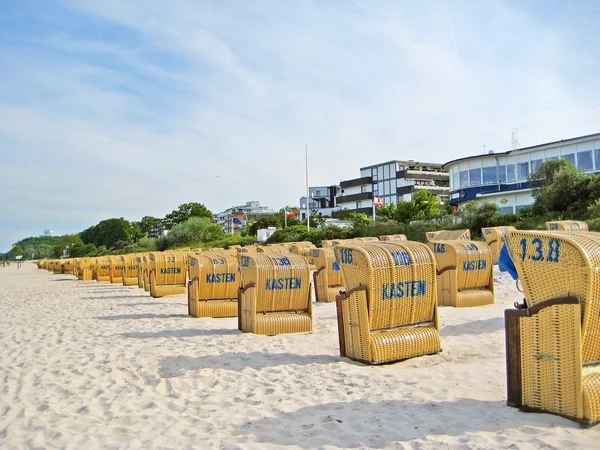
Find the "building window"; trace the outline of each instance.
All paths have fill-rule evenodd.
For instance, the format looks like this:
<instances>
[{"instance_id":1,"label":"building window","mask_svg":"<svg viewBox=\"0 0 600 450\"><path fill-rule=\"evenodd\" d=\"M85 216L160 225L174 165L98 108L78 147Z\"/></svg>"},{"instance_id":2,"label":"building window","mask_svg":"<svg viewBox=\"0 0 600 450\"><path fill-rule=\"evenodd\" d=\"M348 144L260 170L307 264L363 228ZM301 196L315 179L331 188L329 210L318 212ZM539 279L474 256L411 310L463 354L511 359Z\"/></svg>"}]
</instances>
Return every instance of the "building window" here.
<instances>
[{"instance_id":1,"label":"building window","mask_svg":"<svg viewBox=\"0 0 600 450\"><path fill-rule=\"evenodd\" d=\"M507 180L508 182L512 182L516 181L516 172L514 163L506 166L507 172Z\"/></svg>"},{"instance_id":2,"label":"building window","mask_svg":"<svg viewBox=\"0 0 600 450\"><path fill-rule=\"evenodd\" d=\"M529 165L528 161L523 163L519 163L517 164L517 168L518 176L519 180L524 180L528 179L529 175Z\"/></svg>"},{"instance_id":3,"label":"building window","mask_svg":"<svg viewBox=\"0 0 600 450\"><path fill-rule=\"evenodd\" d=\"M383 169L384 168L380 166L379 168L378 166L378 178L381 179L379 180L384 179Z\"/></svg>"},{"instance_id":4,"label":"building window","mask_svg":"<svg viewBox=\"0 0 600 450\"><path fill-rule=\"evenodd\" d=\"M543 160L542 159L538 159L536 160L532 160L531 163L531 173L534 173L538 171L541 166L543 162Z\"/></svg>"},{"instance_id":5,"label":"building window","mask_svg":"<svg viewBox=\"0 0 600 450\"><path fill-rule=\"evenodd\" d=\"M506 166L504 165L500 165L497 167L498 171L498 181L502 183L506 183L507 179Z\"/></svg>"},{"instance_id":6,"label":"building window","mask_svg":"<svg viewBox=\"0 0 600 450\"><path fill-rule=\"evenodd\" d=\"M378 195L378 184L376 183L375 182L372 186L374 194L377 195Z\"/></svg>"},{"instance_id":7,"label":"building window","mask_svg":"<svg viewBox=\"0 0 600 450\"><path fill-rule=\"evenodd\" d=\"M460 186L461 188L470 186L469 185L469 172L467 171L461 171L459 175L460 179Z\"/></svg>"},{"instance_id":8,"label":"building window","mask_svg":"<svg viewBox=\"0 0 600 450\"><path fill-rule=\"evenodd\" d=\"M576 165L575 160L575 154L573 153L569 154L562 155L562 159L566 159L568 161L573 165Z\"/></svg>"},{"instance_id":9,"label":"building window","mask_svg":"<svg viewBox=\"0 0 600 450\"><path fill-rule=\"evenodd\" d=\"M482 169L482 172L483 184L493 184L497 183L498 179L497 172L497 167L493 166L495 167L486 167Z\"/></svg>"},{"instance_id":10,"label":"building window","mask_svg":"<svg viewBox=\"0 0 600 450\"><path fill-rule=\"evenodd\" d=\"M479 168L475 169L470 169L469 171L470 181L470 185L473 186L481 185L481 170L482 169Z\"/></svg>"},{"instance_id":11,"label":"building window","mask_svg":"<svg viewBox=\"0 0 600 450\"><path fill-rule=\"evenodd\" d=\"M579 152L577 155L577 159L578 167L581 170L588 171L592 171L593 169L593 157L591 149L590 151Z\"/></svg>"},{"instance_id":12,"label":"building window","mask_svg":"<svg viewBox=\"0 0 600 450\"><path fill-rule=\"evenodd\" d=\"M457 189L459 186L459 175L456 171L452 176L452 189Z\"/></svg>"},{"instance_id":13,"label":"building window","mask_svg":"<svg viewBox=\"0 0 600 450\"><path fill-rule=\"evenodd\" d=\"M361 187L361 193L363 193L367 192L367 187L368 186L364 185L362 186Z\"/></svg>"},{"instance_id":14,"label":"building window","mask_svg":"<svg viewBox=\"0 0 600 450\"><path fill-rule=\"evenodd\" d=\"M500 215L511 214L513 213L513 207L511 206L504 206L498 208L498 211Z\"/></svg>"},{"instance_id":15,"label":"building window","mask_svg":"<svg viewBox=\"0 0 600 450\"><path fill-rule=\"evenodd\" d=\"M597 171L600 170L600 149L596 149L595 152L595 168Z\"/></svg>"},{"instance_id":16,"label":"building window","mask_svg":"<svg viewBox=\"0 0 600 450\"><path fill-rule=\"evenodd\" d=\"M559 157L558 156L555 156L551 157L547 157L545 160L545 161L549 161L559 159Z\"/></svg>"},{"instance_id":17,"label":"building window","mask_svg":"<svg viewBox=\"0 0 600 450\"><path fill-rule=\"evenodd\" d=\"M385 179L389 179L390 177L389 166L387 165L385 166L384 167L384 177Z\"/></svg>"},{"instance_id":18,"label":"building window","mask_svg":"<svg viewBox=\"0 0 600 450\"><path fill-rule=\"evenodd\" d=\"M320 190L316 190L315 195L315 196L319 197L321 195L321 191Z\"/></svg>"},{"instance_id":19,"label":"building window","mask_svg":"<svg viewBox=\"0 0 600 450\"><path fill-rule=\"evenodd\" d=\"M356 204L356 209L358 209L362 208L362 203L361 201L357 201Z\"/></svg>"}]
</instances>

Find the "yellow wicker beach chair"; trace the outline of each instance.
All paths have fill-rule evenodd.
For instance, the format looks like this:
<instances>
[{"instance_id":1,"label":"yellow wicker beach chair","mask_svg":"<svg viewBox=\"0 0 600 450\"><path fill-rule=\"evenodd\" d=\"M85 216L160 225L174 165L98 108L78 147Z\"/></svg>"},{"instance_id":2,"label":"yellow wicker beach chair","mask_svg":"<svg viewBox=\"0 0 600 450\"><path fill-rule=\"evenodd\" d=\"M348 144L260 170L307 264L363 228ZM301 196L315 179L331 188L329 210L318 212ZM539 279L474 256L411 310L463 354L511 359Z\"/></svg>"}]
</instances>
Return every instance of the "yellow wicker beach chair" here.
<instances>
[{"instance_id":1,"label":"yellow wicker beach chair","mask_svg":"<svg viewBox=\"0 0 600 450\"><path fill-rule=\"evenodd\" d=\"M151 252L149 255L148 268L149 266L149 287L150 295L155 298L186 293L186 284L187 278L186 257L184 252L178 251L167 251L163 252Z\"/></svg>"},{"instance_id":2,"label":"yellow wicker beach chair","mask_svg":"<svg viewBox=\"0 0 600 450\"><path fill-rule=\"evenodd\" d=\"M149 261L150 255L151 254L147 253L142 255L142 259L141 263L142 267L142 284L140 287L144 289L148 293L150 289L149 274ZM139 284L139 278L138 280L138 286Z\"/></svg>"},{"instance_id":3,"label":"yellow wicker beach chair","mask_svg":"<svg viewBox=\"0 0 600 450\"><path fill-rule=\"evenodd\" d=\"M123 276L123 263L121 255L109 255L110 265L110 282L114 284L122 284Z\"/></svg>"},{"instance_id":4,"label":"yellow wicker beach chair","mask_svg":"<svg viewBox=\"0 0 600 450\"><path fill-rule=\"evenodd\" d=\"M441 241L428 242L429 247L435 255L436 263L438 302L439 306L470 307L494 304L494 289L492 256L489 246L485 243L465 240Z\"/></svg>"},{"instance_id":5,"label":"yellow wicker beach chair","mask_svg":"<svg viewBox=\"0 0 600 450\"><path fill-rule=\"evenodd\" d=\"M334 302L337 296L343 288L342 279L342 274L339 266L336 260L334 251L332 247L322 248L312 249L312 253L313 259L317 268L313 274L315 290L316 301L321 302Z\"/></svg>"},{"instance_id":6,"label":"yellow wicker beach chair","mask_svg":"<svg viewBox=\"0 0 600 450\"><path fill-rule=\"evenodd\" d=\"M91 259L86 257L87 258L78 258L75 265L75 269L76 275L79 280L86 281L92 281L92 263Z\"/></svg>"},{"instance_id":7,"label":"yellow wicker beach chair","mask_svg":"<svg viewBox=\"0 0 600 450\"><path fill-rule=\"evenodd\" d=\"M402 234L397 234L393 235L385 235L379 236L379 240L382 241L398 241L396 240L405 241L407 240L406 235Z\"/></svg>"},{"instance_id":8,"label":"yellow wicker beach chair","mask_svg":"<svg viewBox=\"0 0 600 450\"><path fill-rule=\"evenodd\" d=\"M295 243L290 246L291 253L304 257L308 261L309 265L311 271L316 270L314 259L312 252L316 247L312 242L305 241L307 242L301 242Z\"/></svg>"},{"instance_id":9,"label":"yellow wicker beach chair","mask_svg":"<svg viewBox=\"0 0 600 450\"><path fill-rule=\"evenodd\" d=\"M257 253L259 247L256 245L247 245L249 246L245 246L239 249L238 250L239 253Z\"/></svg>"},{"instance_id":10,"label":"yellow wicker beach chair","mask_svg":"<svg viewBox=\"0 0 600 450\"><path fill-rule=\"evenodd\" d=\"M482 228L482 236L485 241L489 246L492 253L492 264L498 264L498 260L500 252L503 248L507 232L510 230L515 230L515 227L511 226L505 226L501 227L490 227Z\"/></svg>"},{"instance_id":11,"label":"yellow wicker beach chair","mask_svg":"<svg viewBox=\"0 0 600 450\"><path fill-rule=\"evenodd\" d=\"M188 283L188 314L194 317L236 317L238 313L238 289L241 284L241 277L239 271L239 265L237 257L229 253L221 252L206 252L190 256L190 279Z\"/></svg>"},{"instance_id":12,"label":"yellow wicker beach chair","mask_svg":"<svg viewBox=\"0 0 600 450\"><path fill-rule=\"evenodd\" d=\"M514 263L525 293L525 303L505 312L508 405L531 411L549 412L588 424L600 422L600 233L540 231L516 231L509 231L506 243L508 251Z\"/></svg>"},{"instance_id":13,"label":"yellow wicker beach chair","mask_svg":"<svg viewBox=\"0 0 600 450\"><path fill-rule=\"evenodd\" d=\"M94 275L94 279L99 282L110 282L110 270L111 264L110 259L107 255L103 257L96 258Z\"/></svg>"},{"instance_id":14,"label":"yellow wicker beach chair","mask_svg":"<svg viewBox=\"0 0 600 450\"><path fill-rule=\"evenodd\" d=\"M138 276L139 268L138 255L134 254L127 254L121 256L121 264L123 268L121 281L124 286L129 286L138 285L139 279L139 274Z\"/></svg>"},{"instance_id":15,"label":"yellow wicker beach chair","mask_svg":"<svg viewBox=\"0 0 600 450\"><path fill-rule=\"evenodd\" d=\"M238 294L238 328L244 332L267 335L273 335L285 333L307 332L312 330L312 305L310 300L311 286L309 265L305 258L294 254L284 255L276 253L248 254L239 254L242 285Z\"/></svg>"},{"instance_id":16,"label":"yellow wicker beach chair","mask_svg":"<svg viewBox=\"0 0 600 450\"><path fill-rule=\"evenodd\" d=\"M283 244L268 244L270 245L262 246L258 246L257 249L256 253L290 253L290 251L287 245Z\"/></svg>"},{"instance_id":17,"label":"yellow wicker beach chair","mask_svg":"<svg viewBox=\"0 0 600 450\"><path fill-rule=\"evenodd\" d=\"M442 351L438 329L436 273L434 256L430 249L422 243L407 241L396 241L388 243L364 243L360 245L339 245L334 248L336 259L342 270L346 292L337 297L337 306L340 355L371 364L392 362Z\"/></svg>"},{"instance_id":18,"label":"yellow wicker beach chair","mask_svg":"<svg viewBox=\"0 0 600 450\"><path fill-rule=\"evenodd\" d=\"M64 272L64 261L62 260L56 260L53 267L54 271L53 269L54 274L63 274Z\"/></svg>"},{"instance_id":19,"label":"yellow wicker beach chair","mask_svg":"<svg viewBox=\"0 0 600 450\"><path fill-rule=\"evenodd\" d=\"M470 230L468 229L463 229L459 230L442 230L436 231L426 232L426 242L441 240L455 240L460 239L469 240L471 239Z\"/></svg>"},{"instance_id":20,"label":"yellow wicker beach chair","mask_svg":"<svg viewBox=\"0 0 600 450\"><path fill-rule=\"evenodd\" d=\"M67 274L71 274L72 276L74 266L73 261L73 259L69 259L71 258L63 260L63 269L62 273Z\"/></svg>"},{"instance_id":21,"label":"yellow wicker beach chair","mask_svg":"<svg viewBox=\"0 0 600 450\"><path fill-rule=\"evenodd\" d=\"M588 231L589 229L587 223L582 221L562 220L560 221L550 221L546 222L546 230L557 231Z\"/></svg>"}]
</instances>

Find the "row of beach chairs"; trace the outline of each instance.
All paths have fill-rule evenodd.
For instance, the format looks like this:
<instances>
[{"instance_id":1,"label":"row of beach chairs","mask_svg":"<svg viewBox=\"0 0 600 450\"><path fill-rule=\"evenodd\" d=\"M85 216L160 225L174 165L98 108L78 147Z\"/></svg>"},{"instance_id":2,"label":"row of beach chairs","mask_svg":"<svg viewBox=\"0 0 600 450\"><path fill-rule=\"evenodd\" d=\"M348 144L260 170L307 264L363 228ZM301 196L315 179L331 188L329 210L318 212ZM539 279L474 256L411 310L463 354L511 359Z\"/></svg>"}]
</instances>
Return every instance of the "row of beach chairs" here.
<instances>
[{"instance_id":1,"label":"row of beach chairs","mask_svg":"<svg viewBox=\"0 0 600 450\"><path fill-rule=\"evenodd\" d=\"M437 306L479 306L494 303L493 267L504 244L513 261L524 291L525 301L505 313L507 360L508 404L525 410L551 412L589 424L600 421L600 232L558 231L549 225L547 231L521 231L508 227L484 228L481 233L489 244L469 240L467 230L436 233L426 244L406 240L402 237L378 240L366 239L331 242L321 249L309 243L280 244L276 246L256 246L224 250L167 252L99 258L95 262L82 260L62 261L63 270L73 270L76 275L90 271L92 279L110 282L120 276L123 284L147 287L154 296L188 293L188 314L197 317L237 317L239 330L268 335L312 331L311 281L315 284L316 301L336 301L340 355L371 364L388 363L441 351ZM48 261L46 269L56 271L57 261Z\"/></svg>"}]
</instances>

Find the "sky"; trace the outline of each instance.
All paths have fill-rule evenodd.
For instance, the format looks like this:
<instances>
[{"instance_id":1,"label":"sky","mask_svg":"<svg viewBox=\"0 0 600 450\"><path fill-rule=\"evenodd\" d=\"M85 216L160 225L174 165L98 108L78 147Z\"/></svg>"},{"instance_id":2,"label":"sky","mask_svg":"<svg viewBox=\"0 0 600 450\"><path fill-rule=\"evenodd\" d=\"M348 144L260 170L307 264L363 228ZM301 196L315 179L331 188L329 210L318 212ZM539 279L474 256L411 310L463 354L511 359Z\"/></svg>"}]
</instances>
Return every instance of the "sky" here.
<instances>
[{"instance_id":1,"label":"sky","mask_svg":"<svg viewBox=\"0 0 600 450\"><path fill-rule=\"evenodd\" d=\"M511 131L517 127L521 147L600 132L600 1L589 1L365 0L3 0L0 4L0 252L7 251L16 240L52 229L58 234L75 233L110 217L138 220L145 215L162 217L184 202L200 202L216 213L254 199L274 209L297 204L305 191L305 144L308 148L310 185L329 185L357 177L361 167L399 158L441 163L490 150L511 150Z\"/></svg>"}]
</instances>

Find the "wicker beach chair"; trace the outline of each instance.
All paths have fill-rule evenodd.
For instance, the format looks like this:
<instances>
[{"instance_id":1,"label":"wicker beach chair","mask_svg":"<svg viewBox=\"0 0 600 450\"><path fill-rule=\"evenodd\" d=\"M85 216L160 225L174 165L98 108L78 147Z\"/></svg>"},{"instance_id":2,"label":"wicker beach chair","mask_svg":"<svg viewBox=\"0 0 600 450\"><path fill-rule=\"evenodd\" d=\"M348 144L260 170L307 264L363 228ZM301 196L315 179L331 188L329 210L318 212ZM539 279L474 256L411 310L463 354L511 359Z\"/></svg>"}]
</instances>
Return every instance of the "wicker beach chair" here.
<instances>
[{"instance_id":1,"label":"wicker beach chair","mask_svg":"<svg viewBox=\"0 0 600 450\"><path fill-rule=\"evenodd\" d=\"M185 294L187 277L186 256L184 252L178 251L166 251L164 252L153 252L149 253L148 264L149 287L150 295L155 298L173 295Z\"/></svg>"},{"instance_id":2,"label":"wicker beach chair","mask_svg":"<svg viewBox=\"0 0 600 450\"><path fill-rule=\"evenodd\" d=\"M190 279L188 283L188 315L195 317L236 317L238 313L238 289L241 284L241 277L239 271L238 257L231 254L222 252L206 252L190 256Z\"/></svg>"},{"instance_id":3,"label":"wicker beach chair","mask_svg":"<svg viewBox=\"0 0 600 450\"><path fill-rule=\"evenodd\" d=\"M273 335L287 333L307 332L312 330L312 305L310 300L311 286L309 265L305 258L294 254L284 255L276 253L248 254L241 253L239 257L242 280L242 286L238 293L238 328L244 332L267 335Z\"/></svg>"},{"instance_id":4,"label":"wicker beach chair","mask_svg":"<svg viewBox=\"0 0 600 450\"><path fill-rule=\"evenodd\" d=\"M514 304L518 308L505 311L508 405L531 411L549 412L588 424L600 422L600 269L600 233L537 231L515 231L508 232L506 246L522 283L525 299L525 304Z\"/></svg>"},{"instance_id":5,"label":"wicker beach chair","mask_svg":"<svg viewBox=\"0 0 600 450\"><path fill-rule=\"evenodd\" d=\"M470 230L468 229L462 229L460 230L442 230L436 231L426 232L426 241L428 242L440 240L455 240L460 239L469 240L471 239Z\"/></svg>"},{"instance_id":6,"label":"wicker beach chair","mask_svg":"<svg viewBox=\"0 0 600 450\"><path fill-rule=\"evenodd\" d=\"M343 288L342 279L342 274L339 266L336 260L334 251L332 247L322 248L312 249L313 259L317 268L313 274L316 302L335 302L337 296Z\"/></svg>"},{"instance_id":7,"label":"wicker beach chair","mask_svg":"<svg viewBox=\"0 0 600 450\"><path fill-rule=\"evenodd\" d=\"M489 246L492 253L492 264L498 264L498 258L504 244L508 230L515 230L515 227L511 226L504 226L502 227L490 227L482 228L482 236L485 241Z\"/></svg>"},{"instance_id":8,"label":"wicker beach chair","mask_svg":"<svg viewBox=\"0 0 600 450\"><path fill-rule=\"evenodd\" d=\"M336 298L337 307L340 355L371 364L387 363L442 351L438 330L437 294L434 256L430 249L422 243L406 241L397 241L388 243L376 242L359 245L339 245L334 248L336 259L342 270L343 283L347 290Z\"/></svg>"},{"instance_id":9,"label":"wicker beach chair","mask_svg":"<svg viewBox=\"0 0 600 450\"><path fill-rule=\"evenodd\" d=\"M247 245L249 246L244 246L238 249L238 253L258 253L259 246L255 245Z\"/></svg>"},{"instance_id":10,"label":"wicker beach chair","mask_svg":"<svg viewBox=\"0 0 600 450\"><path fill-rule=\"evenodd\" d=\"M75 265L75 273L78 279L84 281L92 281L92 262L90 258L78 258Z\"/></svg>"},{"instance_id":11,"label":"wicker beach chair","mask_svg":"<svg viewBox=\"0 0 600 450\"><path fill-rule=\"evenodd\" d=\"M99 282L110 282L110 272L111 262L109 256L100 257L96 258L94 274L94 279Z\"/></svg>"},{"instance_id":12,"label":"wicker beach chair","mask_svg":"<svg viewBox=\"0 0 600 450\"><path fill-rule=\"evenodd\" d=\"M110 282L114 284L122 284L123 280L123 263L121 255L109 255L110 265Z\"/></svg>"},{"instance_id":13,"label":"wicker beach chair","mask_svg":"<svg viewBox=\"0 0 600 450\"><path fill-rule=\"evenodd\" d=\"M301 242L295 243L290 246L291 253L304 257L308 261L309 265L311 271L316 270L314 259L312 252L316 247L312 242L305 241L307 242Z\"/></svg>"},{"instance_id":14,"label":"wicker beach chair","mask_svg":"<svg viewBox=\"0 0 600 450\"><path fill-rule=\"evenodd\" d=\"M494 303L494 289L492 256L489 246L482 242L462 240L452 241L433 241L428 243L429 248L433 251L436 261L438 305L442 306L465 307L483 306Z\"/></svg>"},{"instance_id":15,"label":"wicker beach chair","mask_svg":"<svg viewBox=\"0 0 600 450\"><path fill-rule=\"evenodd\" d=\"M121 256L122 274L121 281L124 286L131 286L138 285L139 279L139 274L138 276L139 269L138 254L127 254Z\"/></svg>"},{"instance_id":16,"label":"wicker beach chair","mask_svg":"<svg viewBox=\"0 0 600 450\"><path fill-rule=\"evenodd\" d=\"M582 221L562 220L560 221L550 221L546 222L546 230L557 231L588 231L589 229L587 223Z\"/></svg>"},{"instance_id":17,"label":"wicker beach chair","mask_svg":"<svg viewBox=\"0 0 600 450\"><path fill-rule=\"evenodd\" d=\"M401 241L405 241L407 240L406 235L402 234L396 234L394 235L385 235L379 236L379 240L387 242L388 241L396 241L400 240Z\"/></svg>"},{"instance_id":18,"label":"wicker beach chair","mask_svg":"<svg viewBox=\"0 0 600 450\"><path fill-rule=\"evenodd\" d=\"M269 244L265 246L258 246L257 249L257 253L286 253L284 254L290 253L289 247L287 245L283 244Z\"/></svg>"}]
</instances>

